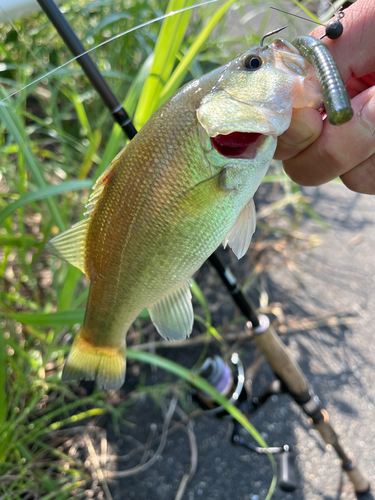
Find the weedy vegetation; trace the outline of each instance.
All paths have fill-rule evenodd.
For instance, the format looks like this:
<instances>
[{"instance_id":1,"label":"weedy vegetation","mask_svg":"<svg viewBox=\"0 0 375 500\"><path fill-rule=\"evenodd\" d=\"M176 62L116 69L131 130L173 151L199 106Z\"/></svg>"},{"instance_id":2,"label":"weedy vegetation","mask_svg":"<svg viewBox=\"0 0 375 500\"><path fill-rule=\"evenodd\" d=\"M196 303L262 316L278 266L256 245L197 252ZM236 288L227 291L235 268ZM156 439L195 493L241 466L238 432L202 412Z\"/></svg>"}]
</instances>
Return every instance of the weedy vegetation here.
<instances>
[{"instance_id":1,"label":"weedy vegetation","mask_svg":"<svg viewBox=\"0 0 375 500\"><path fill-rule=\"evenodd\" d=\"M85 462L83 453L79 458L72 452L74 431L89 423L93 426L111 422L116 431L132 410L132 402L148 388L142 386L128 394L115 395L60 383L61 370L74 334L83 318L88 289L86 279L80 271L48 254L43 248L48 240L80 219L91 187L126 141L120 127L116 125L77 63L72 63L5 100L0 105L0 478L0 499L60 499L85 497L92 480L92 470ZM265 31L274 27L276 20L269 25L270 12L262 1L229 1L215 2L145 26L92 51L91 56L128 113L133 116L136 127L140 128L159 105L184 83L231 59L247 47L258 44ZM0 25L0 100L71 59L71 55L44 14L40 13ZM79 0L61 5L62 11L85 46L90 48L110 38L162 15L194 4L193 0L151 0L144 2L129 0ZM263 240L276 232L275 213L287 205L293 207L278 234L282 238L290 238L293 231L297 242L298 220L305 211L315 216L298 187L285 177L278 164L264 181L278 185L283 194L280 200L259 214ZM156 365L177 375L179 392L183 394L189 381L211 393L262 443L261 438L242 415L189 370L168 360L136 348L147 339L149 320L146 310L128 333L134 348L129 350L129 359ZM200 304L203 317L197 318L206 330L206 346L211 336L227 347L226 342L220 334L220 325L213 325L208 304L198 285L194 284L195 303ZM260 23L254 31L251 21L256 14L263 14ZM309 31L307 26L289 32L289 37ZM161 394L167 393L177 382L161 387ZM106 481L102 477L103 493L110 498ZM257 275L255 271L245 283L248 288ZM302 237L303 244L314 245L315 241Z\"/></svg>"}]
</instances>

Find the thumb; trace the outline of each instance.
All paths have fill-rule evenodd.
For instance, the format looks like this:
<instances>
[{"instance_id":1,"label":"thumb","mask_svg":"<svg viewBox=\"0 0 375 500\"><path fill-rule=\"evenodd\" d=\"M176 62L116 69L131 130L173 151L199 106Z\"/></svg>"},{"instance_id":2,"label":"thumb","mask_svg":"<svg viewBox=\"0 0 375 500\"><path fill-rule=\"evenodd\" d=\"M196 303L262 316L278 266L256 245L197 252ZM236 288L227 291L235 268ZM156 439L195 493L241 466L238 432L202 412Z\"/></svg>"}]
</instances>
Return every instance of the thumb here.
<instances>
[{"instance_id":1,"label":"thumb","mask_svg":"<svg viewBox=\"0 0 375 500\"><path fill-rule=\"evenodd\" d=\"M312 108L303 108L299 109L294 109L290 126L278 139L278 145L274 157L278 160L286 160L292 158L308 147L311 144L320 136L323 128L323 121L319 112Z\"/></svg>"}]
</instances>

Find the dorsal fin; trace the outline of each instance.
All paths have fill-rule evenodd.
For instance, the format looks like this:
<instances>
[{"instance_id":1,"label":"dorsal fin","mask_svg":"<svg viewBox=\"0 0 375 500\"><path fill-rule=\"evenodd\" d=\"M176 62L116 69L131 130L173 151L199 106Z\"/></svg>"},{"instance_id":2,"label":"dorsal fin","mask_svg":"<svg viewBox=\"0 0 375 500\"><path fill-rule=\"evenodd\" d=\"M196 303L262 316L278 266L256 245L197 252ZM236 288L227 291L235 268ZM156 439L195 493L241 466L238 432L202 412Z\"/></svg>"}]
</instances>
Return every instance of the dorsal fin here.
<instances>
[{"instance_id":1,"label":"dorsal fin","mask_svg":"<svg viewBox=\"0 0 375 500\"><path fill-rule=\"evenodd\" d=\"M93 186L93 190L89 198L88 202L86 206L86 211L84 215L86 219L89 219L103 190L105 186L112 176L112 172L117 164L120 157L123 153L124 149L121 152L117 154L110 164L105 170L98 178Z\"/></svg>"},{"instance_id":2,"label":"dorsal fin","mask_svg":"<svg viewBox=\"0 0 375 500\"><path fill-rule=\"evenodd\" d=\"M113 170L119 159L122 153L121 151L97 180L95 184L87 205L86 206L85 219L77 223L67 230L57 236L47 243L46 249L56 256L68 262L78 268L85 273L85 242L88 223L90 217L103 190L106 184L110 178Z\"/></svg>"}]
</instances>

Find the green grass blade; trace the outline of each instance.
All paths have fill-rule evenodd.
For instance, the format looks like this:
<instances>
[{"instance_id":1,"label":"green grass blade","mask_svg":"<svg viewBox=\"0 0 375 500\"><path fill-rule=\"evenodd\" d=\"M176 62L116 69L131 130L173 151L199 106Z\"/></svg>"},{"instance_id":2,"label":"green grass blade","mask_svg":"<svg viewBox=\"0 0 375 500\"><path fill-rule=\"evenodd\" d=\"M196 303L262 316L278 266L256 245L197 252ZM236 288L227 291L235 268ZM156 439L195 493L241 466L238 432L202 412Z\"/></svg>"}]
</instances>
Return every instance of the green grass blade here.
<instances>
[{"instance_id":1,"label":"green grass blade","mask_svg":"<svg viewBox=\"0 0 375 500\"><path fill-rule=\"evenodd\" d=\"M1 325L2 321L2 317L0 315L0 428L4 424L6 420L7 410L6 382L6 366L7 368L6 360L5 341L4 337L4 333Z\"/></svg>"},{"instance_id":2,"label":"green grass blade","mask_svg":"<svg viewBox=\"0 0 375 500\"><path fill-rule=\"evenodd\" d=\"M169 41L170 46L168 51L164 48L165 53L164 62L161 66L161 71L160 73L162 82L166 82L170 75L173 69L177 55L185 35L192 13L192 9L182 13L178 16L173 16L176 20L174 27L174 31L173 35L169 32L166 33L170 40ZM190 6L194 4L194 0L188 0L182 3L182 7L186 7Z\"/></svg>"},{"instance_id":3,"label":"green grass blade","mask_svg":"<svg viewBox=\"0 0 375 500\"><path fill-rule=\"evenodd\" d=\"M55 431L67 425L79 422L81 420L93 417L107 413L107 410L104 408L93 408L95 409L90 409L84 412L78 413L59 421L50 424L48 428L41 431L41 435L45 434L45 432Z\"/></svg>"},{"instance_id":4,"label":"green grass blade","mask_svg":"<svg viewBox=\"0 0 375 500\"><path fill-rule=\"evenodd\" d=\"M144 83L150 72L153 61L153 53L145 61L133 82L128 92L123 104L124 108L130 117L134 114ZM124 133L121 127L117 124L114 124L110 137L104 152L100 163L94 174L95 179L99 177L109 165L119 151L121 142L124 140Z\"/></svg>"},{"instance_id":5,"label":"green grass blade","mask_svg":"<svg viewBox=\"0 0 375 500\"><path fill-rule=\"evenodd\" d=\"M21 150L23 150L25 157L25 161L36 184L42 189L47 186L41 171L42 169L40 163L36 158L33 152L30 144L28 140L24 138L22 133L23 127L21 121L14 110L4 105L0 105L0 122L3 122ZM52 217L55 223L61 231L65 229L65 225L62 219L58 208L55 202L51 198L47 198L46 202Z\"/></svg>"},{"instance_id":6,"label":"green grass blade","mask_svg":"<svg viewBox=\"0 0 375 500\"><path fill-rule=\"evenodd\" d=\"M285 174L269 174L271 175L267 175L263 178L262 183L272 183L289 181L289 177Z\"/></svg>"},{"instance_id":7,"label":"green grass blade","mask_svg":"<svg viewBox=\"0 0 375 500\"><path fill-rule=\"evenodd\" d=\"M83 309L60 311L49 313L14 313L6 314L6 316L27 325L50 327L54 327L64 325L71 326L82 323L83 321L85 310Z\"/></svg>"},{"instance_id":8,"label":"green grass blade","mask_svg":"<svg viewBox=\"0 0 375 500\"><path fill-rule=\"evenodd\" d=\"M54 327L65 325L67 326L71 326L82 323L84 318L85 309L78 309L74 310L64 310L55 312L43 313L6 313L5 315L8 317L27 325L35 326ZM144 309L138 317L143 320L149 320L150 318L147 309Z\"/></svg>"},{"instance_id":9,"label":"green grass blade","mask_svg":"<svg viewBox=\"0 0 375 500\"><path fill-rule=\"evenodd\" d=\"M40 240L39 242L35 237L30 236L26 236L0 235L0 246L13 246L25 249L26 248L40 244Z\"/></svg>"},{"instance_id":10,"label":"green grass blade","mask_svg":"<svg viewBox=\"0 0 375 500\"><path fill-rule=\"evenodd\" d=\"M304 209L309 216L320 224L323 229L327 230L330 228L330 225L321 218L315 211L309 203L302 200L301 199L301 203Z\"/></svg>"},{"instance_id":11,"label":"green grass blade","mask_svg":"<svg viewBox=\"0 0 375 500\"><path fill-rule=\"evenodd\" d=\"M215 328L203 318L202 318L198 315L194 314L194 319L202 324L206 327L208 333L213 336L216 340L222 344L222 346L227 347L228 345L224 338L219 333L216 328Z\"/></svg>"},{"instance_id":12,"label":"green grass blade","mask_svg":"<svg viewBox=\"0 0 375 500\"><path fill-rule=\"evenodd\" d=\"M83 487L86 483L85 479L80 481L73 482L69 482L60 488L57 492L55 491L47 494L42 497L40 497L40 500L66 500L69 498L73 498L70 494L71 491L75 489ZM80 497L84 498L81 495L78 497L75 494L74 498L79 498Z\"/></svg>"},{"instance_id":13,"label":"green grass blade","mask_svg":"<svg viewBox=\"0 0 375 500\"><path fill-rule=\"evenodd\" d=\"M92 132L89 120L83 105L82 100L79 94L75 91L71 91L62 87L61 90L63 94L65 94L69 101L73 104L76 111L77 117L80 123L82 130L82 135L86 136L90 139L92 136Z\"/></svg>"},{"instance_id":14,"label":"green grass blade","mask_svg":"<svg viewBox=\"0 0 375 500\"><path fill-rule=\"evenodd\" d=\"M41 365L41 364L38 359L36 359L21 347L19 346L17 342L10 338L11 339L7 339L7 343L13 350L19 359L24 359L29 367L36 371Z\"/></svg>"},{"instance_id":15,"label":"green grass blade","mask_svg":"<svg viewBox=\"0 0 375 500\"><path fill-rule=\"evenodd\" d=\"M204 43L218 22L230 7L236 0L229 0L219 9L214 14L206 25L195 39L184 57L181 61L164 87L160 95L157 107L161 105L164 101L174 93L182 83L191 63L198 53Z\"/></svg>"},{"instance_id":16,"label":"green grass blade","mask_svg":"<svg viewBox=\"0 0 375 500\"><path fill-rule=\"evenodd\" d=\"M181 14L166 18L163 22L154 51L154 60L150 75L145 83L141 94L134 121L136 127L141 128L155 110L157 106L159 95L173 68L175 62L175 58L184 36L191 14L191 10ZM193 4L193 1L177 0L170 0L166 12L176 11Z\"/></svg>"},{"instance_id":17,"label":"green grass blade","mask_svg":"<svg viewBox=\"0 0 375 500\"><path fill-rule=\"evenodd\" d=\"M149 75L151 71L154 59L154 52L147 57L147 58L141 67L128 91L128 92L124 101L124 107L127 112L130 116L134 115L137 107L137 103L140 98L142 90L144 86L145 82Z\"/></svg>"},{"instance_id":18,"label":"green grass blade","mask_svg":"<svg viewBox=\"0 0 375 500\"><path fill-rule=\"evenodd\" d=\"M90 140L89 146L88 146L86 154L81 166L78 177L80 179L85 179L88 175L92 166L93 159L101 143L102 137L101 131L97 128L92 134Z\"/></svg>"},{"instance_id":19,"label":"green grass blade","mask_svg":"<svg viewBox=\"0 0 375 500\"><path fill-rule=\"evenodd\" d=\"M212 326L211 313L209 309L208 304L206 300L202 291L198 285L195 280L191 279L191 291L200 304L204 311L206 316L206 323L211 326Z\"/></svg>"},{"instance_id":20,"label":"green grass blade","mask_svg":"<svg viewBox=\"0 0 375 500\"><path fill-rule=\"evenodd\" d=\"M60 292L58 307L59 310L66 310L71 308L71 304L74 298L76 288L82 276L82 271L74 266L69 265L66 274L62 288Z\"/></svg>"},{"instance_id":21,"label":"green grass blade","mask_svg":"<svg viewBox=\"0 0 375 500\"><path fill-rule=\"evenodd\" d=\"M318 18L303 5L298 1L297 0L293 0L293 1L305 14L309 16L311 20L312 20L318 24L321 24Z\"/></svg>"},{"instance_id":22,"label":"green grass blade","mask_svg":"<svg viewBox=\"0 0 375 500\"><path fill-rule=\"evenodd\" d=\"M65 192L78 190L88 188L92 186L93 182L92 180L76 180L72 181L62 182L61 184L52 186L45 187L33 192L29 192L24 194L0 211L0 224L17 209L31 202L48 198Z\"/></svg>"}]
</instances>

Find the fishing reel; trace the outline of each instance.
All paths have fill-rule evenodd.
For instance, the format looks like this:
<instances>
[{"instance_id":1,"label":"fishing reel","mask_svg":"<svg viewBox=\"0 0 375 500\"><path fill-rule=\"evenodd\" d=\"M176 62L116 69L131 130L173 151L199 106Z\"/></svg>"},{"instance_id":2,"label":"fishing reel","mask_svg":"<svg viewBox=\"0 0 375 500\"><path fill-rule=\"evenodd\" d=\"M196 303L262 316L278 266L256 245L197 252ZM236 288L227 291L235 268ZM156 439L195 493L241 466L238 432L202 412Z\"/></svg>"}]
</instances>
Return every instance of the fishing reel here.
<instances>
[{"instance_id":1,"label":"fishing reel","mask_svg":"<svg viewBox=\"0 0 375 500\"><path fill-rule=\"evenodd\" d=\"M218 392L228 398L229 402L237 406L248 398L244 389L245 375L243 365L237 353L233 353L230 360L230 366L219 356L207 357L198 373L203 378L209 382ZM220 418L231 418L222 405L218 406L212 396L202 391L197 391L193 394L193 398L208 415L214 415Z\"/></svg>"},{"instance_id":2,"label":"fishing reel","mask_svg":"<svg viewBox=\"0 0 375 500\"><path fill-rule=\"evenodd\" d=\"M256 412L270 397L288 392L283 383L277 379L272 382L257 396L250 398L245 389L245 370L242 362L237 353L233 353L228 364L219 356L207 357L197 374L209 382L216 390L227 398L229 402L235 405L248 417ZM232 443L237 446L242 446L249 450L258 454L276 454L280 456L278 485L282 491L289 492L295 491L298 487L295 462L296 454L289 445L278 446L265 448L258 446L244 438L240 433L241 426L222 406L218 405L210 395L201 391L192 390L193 400L204 410L205 414L219 418L233 420L233 430L231 438Z\"/></svg>"}]
</instances>

